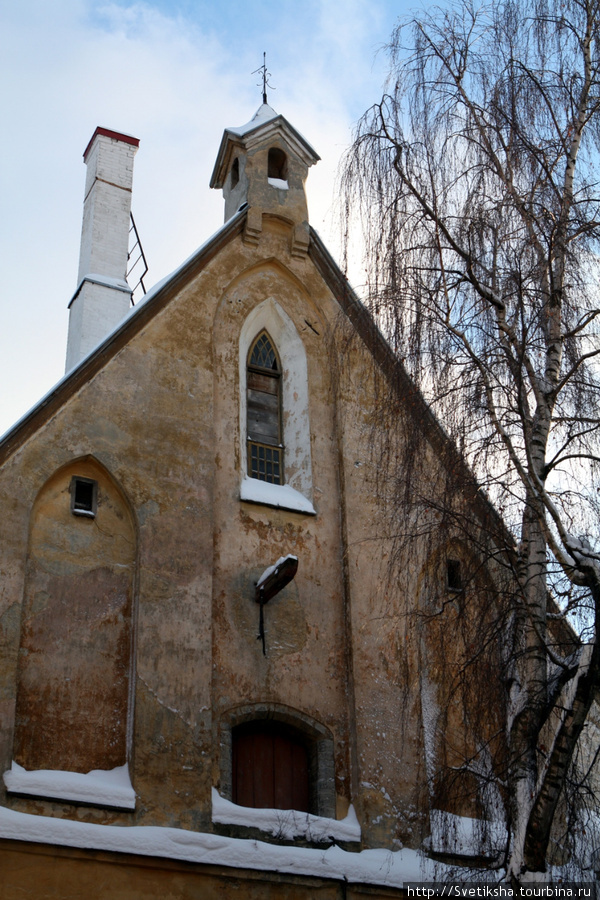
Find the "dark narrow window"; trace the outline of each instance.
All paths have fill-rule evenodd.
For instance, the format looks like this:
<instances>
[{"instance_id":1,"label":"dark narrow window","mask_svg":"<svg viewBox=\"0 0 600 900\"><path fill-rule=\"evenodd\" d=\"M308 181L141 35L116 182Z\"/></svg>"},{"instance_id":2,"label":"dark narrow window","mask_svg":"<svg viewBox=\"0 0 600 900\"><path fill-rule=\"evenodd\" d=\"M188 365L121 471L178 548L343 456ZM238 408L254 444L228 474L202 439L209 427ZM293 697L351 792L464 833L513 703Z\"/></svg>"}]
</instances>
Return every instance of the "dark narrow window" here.
<instances>
[{"instance_id":1,"label":"dark narrow window","mask_svg":"<svg viewBox=\"0 0 600 900\"><path fill-rule=\"evenodd\" d=\"M296 731L277 722L259 721L239 726L234 729L232 737L232 800L239 805L257 808L292 809L309 812L309 769L308 750Z\"/></svg>"},{"instance_id":2,"label":"dark narrow window","mask_svg":"<svg viewBox=\"0 0 600 900\"><path fill-rule=\"evenodd\" d=\"M232 165L231 172L231 188L234 188L238 184L239 180L239 159L236 157Z\"/></svg>"},{"instance_id":3,"label":"dark narrow window","mask_svg":"<svg viewBox=\"0 0 600 900\"><path fill-rule=\"evenodd\" d=\"M283 484L283 449L281 419L281 368L276 350L267 332L262 330L253 343L249 351L247 370L247 434L248 474L253 478L275 484Z\"/></svg>"},{"instance_id":4,"label":"dark narrow window","mask_svg":"<svg viewBox=\"0 0 600 900\"><path fill-rule=\"evenodd\" d=\"M269 149L268 160L268 178L273 178L286 181L288 176L288 172L287 157L284 151L276 147L274 147Z\"/></svg>"},{"instance_id":5,"label":"dark narrow window","mask_svg":"<svg viewBox=\"0 0 600 900\"><path fill-rule=\"evenodd\" d=\"M447 559L447 588L451 591L461 591L463 587L460 561L453 559Z\"/></svg>"},{"instance_id":6,"label":"dark narrow window","mask_svg":"<svg viewBox=\"0 0 600 900\"><path fill-rule=\"evenodd\" d=\"M71 481L70 489L71 495L71 510L73 514L94 517L96 513L97 501L97 482L91 479L74 476Z\"/></svg>"}]
</instances>

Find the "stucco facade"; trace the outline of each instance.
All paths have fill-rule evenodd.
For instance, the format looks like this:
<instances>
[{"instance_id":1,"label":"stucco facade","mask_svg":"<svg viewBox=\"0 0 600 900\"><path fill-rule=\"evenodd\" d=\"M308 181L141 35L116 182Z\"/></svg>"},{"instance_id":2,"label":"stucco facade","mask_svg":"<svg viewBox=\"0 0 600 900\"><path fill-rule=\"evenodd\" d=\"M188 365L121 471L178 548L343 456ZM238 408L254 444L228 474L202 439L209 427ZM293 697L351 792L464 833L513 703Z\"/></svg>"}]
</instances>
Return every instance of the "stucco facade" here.
<instances>
[{"instance_id":1,"label":"stucco facade","mask_svg":"<svg viewBox=\"0 0 600 900\"><path fill-rule=\"evenodd\" d=\"M212 183L225 190L227 220L221 231L157 289L4 438L0 446L0 643L0 766L34 770L126 770L134 799L129 805L95 799L82 803L5 779L0 801L7 811L97 825L156 826L253 840L270 836L246 826L213 822L211 789L232 800L232 734L243 724L268 720L301 735L309 756L310 814L343 821L353 805L361 836L344 844L346 850L417 848L428 831L428 779L421 714L420 645L404 615L407 601L437 590L438 570L411 546L401 583L389 587L389 525L371 450L378 428L375 379L390 377L390 354L317 236L309 230L303 184L316 154L282 117L265 108L252 125L225 133ZM340 896L340 882L181 863L95 849L57 849L38 837L38 843L3 842L12 898L25 857L30 870L25 896L35 896L35 872L44 873L44 896L150 897L148 866L167 896ZM267 485L248 476L246 371L249 346L260 331L268 332L281 359L284 483ZM298 558L297 577L264 606L265 655L257 636L260 619L254 584L266 568L289 553ZM402 409L395 427L429 428L423 404L402 373L394 369ZM74 478L96 484L96 507L85 516L73 512ZM437 437L424 441L423 477L445 480ZM287 188L268 180L269 152L275 146L286 155ZM384 885L354 885L343 897L393 895ZM102 873L104 893L89 893L89 883ZM234 160L238 159L238 181L231 185Z\"/></svg>"}]
</instances>

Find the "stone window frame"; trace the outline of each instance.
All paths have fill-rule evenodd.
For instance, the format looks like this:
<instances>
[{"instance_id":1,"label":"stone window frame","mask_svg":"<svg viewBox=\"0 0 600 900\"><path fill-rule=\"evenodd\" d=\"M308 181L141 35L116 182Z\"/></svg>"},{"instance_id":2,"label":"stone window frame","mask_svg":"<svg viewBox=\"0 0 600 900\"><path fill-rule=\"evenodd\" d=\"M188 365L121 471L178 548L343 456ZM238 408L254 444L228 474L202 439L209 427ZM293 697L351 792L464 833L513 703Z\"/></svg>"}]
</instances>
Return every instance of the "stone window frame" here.
<instances>
[{"instance_id":1,"label":"stone window frame","mask_svg":"<svg viewBox=\"0 0 600 900\"><path fill-rule=\"evenodd\" d=\"M70 507L72 515L94 518L97 512L98 484L97 480L82 476L73 475L70 484ZM77 504L77 484L83 484L91 488L91 502L89 508Z\"/></svg>"},{"instance_id":2,"label":"stone window frame","mask_svg":"<svg viewBox=\"0 0 600 900\"><path fill-rule=\"evenodd\" d=\"M289 726L302 735L308 749L309 775L309 801L311 814L336 819L336 805L334 747L333 737L328 728L306 714L281 704L269 703L241 705L225 712L221 717L219 727L219 738L220 758L219 762L220 778L219 792L225 799L232 800L232 732L238 726L249 722L268 721Z\"/></svg>"},{"instance_id":3,"label":"stone window frame","mask_svg":"<svg viewBox=\"0 0 600 900\"><path fill-rule=\"evenodd\" d=\"M276 484L285 484L285 456L283 440L282 401L282 372L280 359L276 344L269 334L264 328L259 331L250 345L246 370L247 406L247 452L248 477ZM256 377L264 383L266 379L270 384L268 393L276 397L277 433L276 438L273 434L270 440L266 437L261 438L257 435L251 435L250 423L248 419L250 414L251 400L249 393L251 388L251 380ZM258 450L271 451L274 457L273 462L273 471L268 475L265 462L265 473L263 478L252 474L251 454L253 449ZM253 358L255 349L263 336L268 342L275 359L275 364L271 369L257 364ZM278 476L274 474L275 462L277 466ZM254 386L256 390L261 391L266 388ZM265 424L265 419L261 415L261 423Z\"/></svg>"},{"instance_id":4,"label":"stone window frame","mask_svg":"<svg viewBox=\"0 0 600 900\"><path fill-rule=\"evenodd\" d=\"M242 485L241 498L247 500L244 482L263 483L248 477L247 446L247 364L250 348L261 331L266 331L277 348L282 374L281 406L282 442L286 449L282 484L276 487L289 489L273 505L315 515L312 505L312 472L308 382L308 364L304 345L291 318L273 297L268 297L254 308L245 320L240 331L239 346L239 395L240 471ZM291 495L294 491L309 503L295 503Z\"/></svg>"}]
</instances>

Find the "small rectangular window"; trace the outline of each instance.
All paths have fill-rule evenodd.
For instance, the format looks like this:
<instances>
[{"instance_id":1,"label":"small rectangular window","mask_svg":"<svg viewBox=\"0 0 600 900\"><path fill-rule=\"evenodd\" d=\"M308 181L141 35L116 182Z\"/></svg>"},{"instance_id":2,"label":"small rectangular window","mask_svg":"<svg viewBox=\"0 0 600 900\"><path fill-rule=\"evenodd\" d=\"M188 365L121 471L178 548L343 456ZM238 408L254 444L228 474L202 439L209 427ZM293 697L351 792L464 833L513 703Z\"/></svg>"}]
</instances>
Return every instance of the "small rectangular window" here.
<instances>
[{"instance_id":1,"label":"small rectangular window","mask_svg":"<svg viewBox=\"0 0 600 900\"><path fill-rule=\"evenodd\" d=\"M447 559L447 588L451 591L461 591L463 587L461 571L461 564L459 560L451 559Z\"/></svg>"},{"instance_id":2,"label":"small rectangular window","mask_svg":"<svg viewBox=\"0 0 600 900\"><path fill-rule=\"evenodd\" d=\"M71 481L70 492L71 490L71 512L75 515L91 517L95 517L97 505L97 481L82 477L74 476Z\"/></svg>"}]
</instances>

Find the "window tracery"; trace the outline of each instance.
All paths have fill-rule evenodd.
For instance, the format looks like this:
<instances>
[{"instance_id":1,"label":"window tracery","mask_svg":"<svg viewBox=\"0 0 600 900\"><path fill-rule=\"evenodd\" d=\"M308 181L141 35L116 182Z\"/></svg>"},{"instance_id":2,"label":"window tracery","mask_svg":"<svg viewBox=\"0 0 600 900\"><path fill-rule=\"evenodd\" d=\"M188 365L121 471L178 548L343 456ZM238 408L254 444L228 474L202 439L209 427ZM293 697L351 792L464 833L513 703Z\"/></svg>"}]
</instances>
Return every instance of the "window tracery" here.
<instances>
[{"instance_id":1,"label":"window tracery","mask_svg":"<svg viewBox=\"0 0 600 900\"><path fill-rule=\"evenodd\" d=\"M281 415L281 368L276 349L267 332L263 330L256 338L250 349L247 370L247 449L248 475L253 478L273 484L282 484L284 480L283 453L283 441Z\"/></svg>"}]
</instances>

